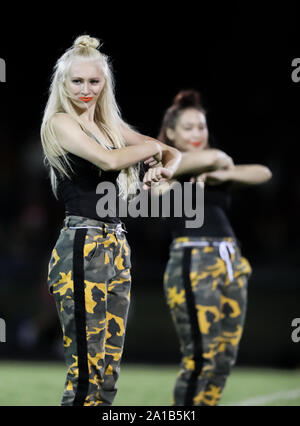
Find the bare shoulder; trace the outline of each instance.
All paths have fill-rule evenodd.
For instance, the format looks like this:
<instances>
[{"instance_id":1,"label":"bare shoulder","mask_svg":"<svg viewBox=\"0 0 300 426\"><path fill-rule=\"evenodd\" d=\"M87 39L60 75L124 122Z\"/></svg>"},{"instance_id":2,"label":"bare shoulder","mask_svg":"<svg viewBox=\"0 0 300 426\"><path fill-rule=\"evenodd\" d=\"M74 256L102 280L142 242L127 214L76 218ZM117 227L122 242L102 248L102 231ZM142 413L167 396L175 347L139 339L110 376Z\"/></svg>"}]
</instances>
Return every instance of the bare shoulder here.
<instances>
[{"instance_id":1,"label":"bare shoulder","mask_svg":"<svg viewBox=\"0 0 300 426\"><path fill-rule=\"evenodd\" d=\"M51 123L58 142L61 147L66 151L82 157L82 152L81 146L87 143L86 140L87 138L89 143L89 139L82 130L79 124L73 117L66 113L57 113L53 115Z\"/></svg>"},{"instance_id":2,"label":"bare shoulder","mask_svg":"<svg viewBox=\"0 0 300 426\"><path fill-rule=\"evenodd\" d=\"M53 121L53 128L57 142L63 150L82 158L94 164L98 167L107 167L106 155L108 151L103 148L93 139L86 134L82 129L79 123L73 117L66 113L57 113L52 117Z\"/></svg>"},{"instance_id":3,"label":"bare shoulder","mask_svg":"<svg viewBox=\"0 0 300 426\"><path fill-rule=\"evenodd\" d=\"M61 129L67 126L67 128L81 128L73 117L66 113L55 113L52 118L52 125L59 129Z\"/></svg>"},{"instance_id":4,"label":"bare shoulder","mask_svg":"<svg viewBox=\"0 0 300 426\"><path fill-rule=\"evenodd\" d=\"M68 147L63 145L66 141L75 140L80 140L86 137L79 124L73 117L66 113L56 113L52 118L52 125L54 130L62 145L66 148Z\"/></svg>"}]
</instances>

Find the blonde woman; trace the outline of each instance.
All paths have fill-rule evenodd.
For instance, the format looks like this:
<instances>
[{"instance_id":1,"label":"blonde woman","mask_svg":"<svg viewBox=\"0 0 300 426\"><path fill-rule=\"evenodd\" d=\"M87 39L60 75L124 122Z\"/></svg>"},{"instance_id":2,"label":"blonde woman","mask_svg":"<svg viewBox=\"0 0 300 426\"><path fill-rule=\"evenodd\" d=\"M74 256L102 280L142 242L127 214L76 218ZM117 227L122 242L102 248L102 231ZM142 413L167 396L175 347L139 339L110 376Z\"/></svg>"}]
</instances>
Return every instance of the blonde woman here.
<instances>
[{"instance_id":1,"label":"blonde woman","mask_svg":"<svg viewBox=\"0 0 300 426\"><path fill-rule=\"evenodd\" d=\"M118 378L123 347L130 296L130 249L116 209L102 215L96 205L101 197L96 191L99 182L109 182L114 185L118 197L130 199L136 192L139 185L138 163L143 161L151 167L144 177L144 185L151 186L151 182L171 178L179 163L181 155L177 150L136 132L122 120L114 95L113 79L107 57L99 51L99 40L88 36L80 36L75 40L74 45L63 54L55 66L48 102L45 109L41 130L41 136L46 164L49 168L52 188L57 199L64 203L66 216L58 239L52 252L48 272L49 291L55 298L63 333L65 359L67 367L67 375L61 405L112 405L116 392L116 383Z\"/></svg>"}]
</instances>

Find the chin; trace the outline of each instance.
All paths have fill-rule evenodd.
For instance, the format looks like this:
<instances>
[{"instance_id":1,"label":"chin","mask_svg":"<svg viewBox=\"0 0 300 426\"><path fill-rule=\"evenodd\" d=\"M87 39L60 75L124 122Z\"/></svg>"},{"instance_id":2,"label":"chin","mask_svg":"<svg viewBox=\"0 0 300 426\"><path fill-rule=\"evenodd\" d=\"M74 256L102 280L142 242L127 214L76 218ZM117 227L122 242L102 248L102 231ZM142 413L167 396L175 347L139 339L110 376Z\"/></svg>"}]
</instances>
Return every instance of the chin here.
<instances>
[{"instance_id":1,"label":"chin","mask_svg":"<svg viewBox=\"0 0 300 426\"><path fill-rule=\"evenodd\" d=\"M204 146L204 144L202 144L198 146L190 145L187 147L186 151L192 152L199 151L203 150Z\"/></svg>"}]
</instances>

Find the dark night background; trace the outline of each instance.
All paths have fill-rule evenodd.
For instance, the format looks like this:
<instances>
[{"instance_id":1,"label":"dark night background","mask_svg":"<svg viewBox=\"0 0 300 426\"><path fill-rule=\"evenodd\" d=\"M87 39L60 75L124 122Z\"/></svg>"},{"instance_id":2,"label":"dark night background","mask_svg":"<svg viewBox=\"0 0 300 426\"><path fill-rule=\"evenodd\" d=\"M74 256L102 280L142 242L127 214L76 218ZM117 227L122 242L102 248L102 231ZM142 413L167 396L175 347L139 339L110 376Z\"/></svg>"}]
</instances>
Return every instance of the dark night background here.
<instances>
[{"instance_id":1,"label":"dark night background","mask_svg":"<svg viewBox=\"0 0 300 426\"><path fill-rule=\"evenodd\" d=\"M201 92L211 136L237 163L259 163L267 165L273 173L272 180L261 186L245 188L234 193L231 212L232 223L242 246L243 254L249 259L254 271L249 283L248 315L237 364L274 366L287 368L300 366L300 345L291 341L292 319L300 317L299 246L300 182L298 153L300 122L300 84L292 81L292 60L300 56L298 17L293 4L286 3L279 9L234 3L208 7L199 2L182 4L163 13L160 7L149 3L121 8L117 5L105 8L95 4L73 6L68 15L47 10L35 11L31 20L30 10L25 8L26 18L20 26L8 19L10 26L1 29L0 55L6 62L7 82L0 84L1 106L0 124L1 144L0 169L1 218L0 229L0 317L6 320L8 342L0 344L0 357L28 359L62 359L60 332L54 304L48 293L46 280L49 257L59 232L64 212L52 194L43 164L39 131L53 67L58 57L71 45L77 36L85 33L103 40L102 51L111 58L116 82L116 96L124 118L140 132L156 138L163 113L180 89L195 88ZM176 363L180 359L177 339L164 299L162 280L170 239L162 222L157 219L126 220L132 252L132 300L123 360L130 362Z\"/></svg>"}]
</instances>

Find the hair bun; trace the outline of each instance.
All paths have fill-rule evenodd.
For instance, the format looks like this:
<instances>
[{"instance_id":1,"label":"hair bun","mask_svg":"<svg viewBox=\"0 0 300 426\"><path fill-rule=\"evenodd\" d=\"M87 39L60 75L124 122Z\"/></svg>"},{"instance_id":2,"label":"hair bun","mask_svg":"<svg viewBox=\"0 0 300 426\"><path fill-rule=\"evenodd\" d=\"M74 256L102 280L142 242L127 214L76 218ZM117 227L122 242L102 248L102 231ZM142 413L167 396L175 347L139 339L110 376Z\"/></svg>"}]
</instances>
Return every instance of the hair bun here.
<instances>
[{"instance_id":1,"label":"hair bun","mask_svg":"<svg viewBox=\"0 0 300 426\"><path fill-rule=\"evenodd\" d=\"M173 104L179 108L196 107L201 107L200 97L200 93L194 90L183 90L178 93L174 99Z\"/></svg>"},{"instance_id":2,"label":"hair bun","mask_svg":"<svg viewBox=\"0 0 300 426\"><path fill-rule=\"evenodd\" d=\"M84 47L89 48L89 47L97 49L99 47L100 43L100 42L97 38L91 37L87 35L84 35L77 37L74 43L74 47Z\"/></svg>"}]
</instances>

